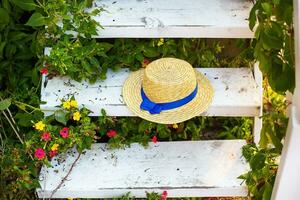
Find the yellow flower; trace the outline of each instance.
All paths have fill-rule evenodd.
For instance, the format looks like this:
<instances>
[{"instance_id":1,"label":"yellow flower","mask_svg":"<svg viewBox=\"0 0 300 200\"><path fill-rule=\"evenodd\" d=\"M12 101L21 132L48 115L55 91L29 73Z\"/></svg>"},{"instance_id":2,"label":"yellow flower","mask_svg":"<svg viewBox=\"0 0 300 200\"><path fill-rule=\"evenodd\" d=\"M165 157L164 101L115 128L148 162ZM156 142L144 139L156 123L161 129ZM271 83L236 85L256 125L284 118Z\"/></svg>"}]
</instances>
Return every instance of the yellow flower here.
<instances>
[{"instance_id":1,"label":"yellow flower","mask_svg":"<svg viewBox=\"0 0 300 200\"><path fill-rule=\"evenodd\" d=\"M78 121L79 121L81 116L80 111L79 113L78 111L74 113L73 116L73 120Z\"/></svg>"},{"instance_id":2,"label":"yellow flower","mask_svg":"<svg viewBox=\"0 0 300 200\"><path fill-rule=\"evenodd\" d=\"M162 38L161 37L157 44L157 46L162 46L164 43L164 39Z\"/></svg>"},{"instance_id":3,"label":"yellow flower","mask_svg":"<svg viewBox=\"0 0 300 200\"><path fill-rule=\"evenodd\" d=\"M73 200L73 198L71 197L69 197L68 200Z\"/></svg>"},{"instance_id":4,"label":"yellow flower","mask_svg":"<svg viewBox=\"0 0 300 200\"><path fill-rule=\"evenodd\" d=\"M178 129L178 124L174 123L176 124L172 124L174 125L172 126L174 129Z\"/></svg>"},{"instance_id":5,"label":"yellow flower","mask_svg":"<svg viewBox=\"0 0 300 200\"><path fill-rule=\"evenodd\" d=\"M57 151L59 146L59 144L53 144L53 146L51 148L52 151Z\"/></svg>"},{"instance_id":6,"label":"yellow flower","mask_svg":"<svg viewBox=\"0 0 300 200\"><path fill-rule=\"evenodd\" d=\"M70 106L76 108L78 107L78 104L76 100L71 100L70 102Z\"/></svg>"},{"instance_id":7,"label":"yellow flower","mask_svg":"<svg viewBox=\"0 0 300 200\"><path fill-rule=\"evenodd\" d=\"M43 131L45 127L45 124L41 121L40 121L36 123L35 124L34 126L36 130Z\"/></svg>"},{"instance_id":8,"label":"yellow flower","mask_svg":"<svg viewBox=\"0 0 300 200\"><path fill-rule=\"evenodd\" d=\"M66 101L64 102L63 103L63 108L66 109L70 109L71 105L70 101Z\"/></svg>"}]
</instances>

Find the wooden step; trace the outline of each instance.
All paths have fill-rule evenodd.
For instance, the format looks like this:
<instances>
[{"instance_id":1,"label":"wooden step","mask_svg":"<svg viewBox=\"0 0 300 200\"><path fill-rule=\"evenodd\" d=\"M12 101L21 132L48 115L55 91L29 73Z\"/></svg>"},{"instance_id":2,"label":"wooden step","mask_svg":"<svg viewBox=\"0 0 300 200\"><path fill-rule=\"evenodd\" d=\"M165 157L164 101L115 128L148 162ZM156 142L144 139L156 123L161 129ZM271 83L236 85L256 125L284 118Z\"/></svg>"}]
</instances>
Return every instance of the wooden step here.
<instances>
[{"instance_id":1,"label":"wooden step","mask_svg":"<svg viewBox=\"0 0 300 200\"><path fill-rule=\"evenodd\" d=\"M249 30L247 21L251 9L253 5L251 1L247 0L190 0L186 1L180 0L128 0L124 1L120 0L97 0L93 7L102 7L106 10L94 18L105 28L98 31L97 38L161 38L159 37L188 38L194 37L201 38L252 38L254 33Z\"/></svg>"},{"instance_id":2,"label":"wooden step","mask_svg":"<svg viewBox=\"0 0 300 200\"><path fill-rule=\"evenodd\" d=\"M74 95L79 104L84 106L92 111L91 116L99 116L102 108L106 110L108 116L135 116L127 107L123 101L122 94L122 87L124 82L129 75L130 71L127 69L123 69L116 73L111 71L107 72L107 79L103 81L97 81L95 84L91 85L84 81L78 82L71 80L67 77L55 77L47 82L44 76L41 91L41 100L47 103L39 105L46 115L52 114L60 103L62 98L67 98L71 95ZM252 71L248 68L198 68L198 70L208 77L213 86L215 93L212 103L206 112L201 115L207 116L259 116L261 104L261 91L259 85L260 83L255 81Z\"/></svg>"},{"instance_id":3,"label":"wooden step","mask_svg":"<svg viewBox=\"0 0 300 200\"><path fill-rule=\"evenodd\" d=\"M135 143L129 148L114 150L108 150L106 144L100 143L94 144L91 150L87 150L80 158L62 187L58 189L52 198L65 198L69 197L78 198L107 198L118 197L130 192L132 196L139 197L145 197L145 191L161 193L166 190L169 197L238 196L247 196L247 189L238 176L250 170L241 153L241 147L247 143L243 140L215 140L211 141L198 141L164 142L150 143L148 149ZM73 150L68 153L52 160L52 168L43 167L40 173L40 182L41 188L37 190L39 198L49 198L52 192L59 184L62 179L68 172L77 155L76 151Z\"/></svg>"}]
</instances>

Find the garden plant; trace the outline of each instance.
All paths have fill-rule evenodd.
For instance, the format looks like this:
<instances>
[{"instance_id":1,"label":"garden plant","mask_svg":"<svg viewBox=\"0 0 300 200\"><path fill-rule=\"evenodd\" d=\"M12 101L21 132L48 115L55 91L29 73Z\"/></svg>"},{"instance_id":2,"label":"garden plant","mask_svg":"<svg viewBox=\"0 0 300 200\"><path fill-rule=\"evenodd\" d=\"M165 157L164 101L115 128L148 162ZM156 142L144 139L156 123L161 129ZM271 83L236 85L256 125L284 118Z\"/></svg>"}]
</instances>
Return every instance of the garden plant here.
<instances>
[{"instance_id":1,"label":"garden plant","mask_svg":"<svg viewBox=\"0 0 300 200\"><path fill-rule=\"evenodd\" d=\"M285 91L293 92L295 86L294 73L293 25L292 14L293 6L291 0L256 0L249 16L249 28L255 31L255 39L251 40L175 39L166 38L156 39L97 39L91 38L102 25L91 18L105 10L97 9L90 13L85 10L93 5L93 0L1 0L0 5L0 199L35 199L35 189L39 187L38 179L39 171L42 165L51 166L49 159L74 147L80 152L90 148L94 142L108 142L110 148L121 148L135 142L147 146L149 142L185 140L234 139L246 139L249 144L244 147L243 154L251 168L249 172L240 176L246 183L253 199L270 199L278 166L278 162L287 125L286 107L290 104L285 98ZM253 145L252 130L253 119L242 117L197 117L182 123L165 125L146 121L136 117L108 117L103 109L100 117L90 117L88 108L79 108L74 96L61 100L60 108L52 115L45 117L40 108L40 89L43 75L50 79L55 76L67 75L76 80L86 80L93 84L97 79L106 79L106 73L109 68L115 71L121 68L126 67L133 71L146 66L153 60L166 56L181 58L198 67L252 67L254 62L259 61L259 66L264 76L264 105L263 126L259 146ZM146 199L165 199L167 194L148 193ZM44 55L44 47L52 47L50 55ZM233 50L237 52L226 58L223 52ZM123 199L131 199L130 194L124 194Z\"/></svg>"}]
</instances>

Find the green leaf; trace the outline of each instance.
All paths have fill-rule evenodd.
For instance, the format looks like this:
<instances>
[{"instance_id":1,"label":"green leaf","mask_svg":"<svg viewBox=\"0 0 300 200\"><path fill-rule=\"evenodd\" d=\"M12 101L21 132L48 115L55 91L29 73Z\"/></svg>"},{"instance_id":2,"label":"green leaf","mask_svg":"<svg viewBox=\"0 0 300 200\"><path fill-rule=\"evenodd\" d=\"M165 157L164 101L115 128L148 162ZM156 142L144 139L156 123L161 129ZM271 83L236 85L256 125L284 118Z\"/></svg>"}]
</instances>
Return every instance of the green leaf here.
<instances>
[{"instance_id":1,"label":"green leaf","mask_svg":"<svg viewBox=\"0 0 300 200\"><path fill-rule=\"evenodd\" d=\"M172 131L168 128L167 127L165 124L158 124L157 127L157 131L160 138L166 138L170 136L171 132Z\"/></svg>"},{"instance_id":2,"label":"green leaf","mask_svg":"<svg viewBox=\"0 0 300 200\"><path fill-rule=\"evenodd\" d=\"M67 113L62 110L58 110L54 112L55 118L55 120L65 125L67 124L67 119L68 121L67 117Z\"/></svg>"},{"instance_id":3,"label":"green leaf","mask_svg":"<svg viewBox=\"0 0 300 200\"><path fill-rule=\"evenodd\" d=\"M295 85L295 73L294 68L290 67L284 67L279 65L287 65L285 64L278 64L275 62L273 62L272 65L272 69L268 75L268 81L271 87L274 91L280 92L284 92L288 90L291 92L293 92Z\"/></svg>"},{"instance_id":4,"label":"green leaf","mask_svg":"<svg viewBox=\"0 0 300 200\"><path fill-rule=\"evenodd\" d=\"M88 62L86 60L82 60L81 63L81 64L86 71L91 74L93 74L94 70L93 71L93 66Z\"/></svg>"},{"instance_id":5,"label":"green leaf","mask_svg":"<svg viewBox=\"0 0 300 200\"><path fill-rule=\"evenodd\" d=\"M98 50L101 50L105 52L109 51L113 46L112 44L105 42L99 42L101 43L97 43Z\"/></svg>"},{"instance_id":6,"label":"green leaf","mask_svg":"<svg viewBox=\"0 0 300 200\"><path fill-rule=\"evenodd\" d=\"M273 130L269 130L271 131L268 131L268 134L277 151L278 152L280 153L282 149L283 146L281 142L277 136L273 133Z\"/></svg>"},{"instance_id":7,"label":"green leaf","mask_svg":"<svg viewBox=\"0 0 300 200\"><path fill-rule=\"evenodd\" d=\"M152 47L148 47L146 48L145 48L143 52L145 57L147 57L151 58L159 56L160 54L157 50L156 48Z\"/></svg>"},{"instance_id":8,"label":"green leaf","mask_svg":"<svg viewBox=\"0 0 300 200\"><path fill-rule=\"evenodd\" d=\"M89 59L89 63L95 68L100 68L100 64L98 60L94 57L90 57Z\"/></svg>"},{"instance_id":9,"label":"green leaf","mask_svg":"<svg viewBox=\"0 0 300 200\"><path fill-rule=\"evenodd\" d=\"M7 9L1 8L0 9L0 24L2 24L7 25L9 22L9 15L7 11L5 10Z\"/></svg>"},{"instance_id":10,"label":"green leaf","mask_svg":"<svg viewBox=\"0 0 300 200\"><path fill-rule=\"evenodd\" d=\"M18 121L18 123L20 126L27 127L32 127L32 122L30 121L34 120L33 116L31 114L27 113L17 113L17 115L15 116Z\"/></svg>"},{"instance_id":11,"label":"green leaf","mask_svg":"<svg viewBox=\"0 0 300 200\"><path fill-rule=\"evenodd\" d=\"M261 148L266 148L268 144L268 139L266 131L268 130L266 129L270 127L266 125L268 124L265 125L263 126L261 131L259 145Z\"/></svg>"},{"instance_id":12,"label":"green leaf","mask_svg":"<svg viewBox=\"0 0 300 200\"><path fill-rule=\"evenodd\" d=\"M254 30L253 29L256 23L256 15L257 7L258 7L256 3L252 8L250 12L249 19L248 18L249 22L249 26L250 30Z\"/></svg>"},{"instance_id":13,"label":"green leaf","mask_svg":"<svg viewBox=\"0 0 300 200\"><path fill-rule=\"evenodd\" d=\"M36 3L35 5L34 0L12 0L13 3L22 9L27 11L31 11L35 9L36 7Z\"/></svg>"},{"instance_id":14,"label":"green leaf","mask_svg":"<svg viewBox=\"0 0 300 200\"><path fill-rule=\"evenodd\" d=\"M271 184L267 182L266 181L264 188L263 197L262 195L262 200L270 200L271 198L272 190L273 188Z\"/></svg>"},{"instance_id":15,"label":"green leaf","mask_svg":"<svg viewBox=\"0 0 300 200\"><path fill-rule=\"evenodd\" d=\"M258 53L259 66L260 70L265 74L269 73L272 69L272 62L271 58L273 57L267 55L264 51L260 51L259 55Z\"/></svg>"},{"instance_id":16,"label":"green leaf","mask_svg":"<svg viewBox=\"0 0 300 200\"><path fill-rule=\"evenodd\" d=\"M12 41L20 40L23 39L29 35L24 32L14 31L13 31L11 32L10 32L9 36L9 40Z\"/></svg>"},{"instance_id":17,"label":"green leaf","mask_svg":"<svg viewBox=\"0 0 300 200\"><path fill-rule=\"evenodd\" d=\"M268 35L267 36L266 30L266 28L264 31L260 33L261 39L263 43L263 48L268 50L273 49L281 49L283 44L283 40L282 42L279 38Z\"/></svg>"},{"instance_id":18,"label":"green leaf","mask_svg":"<svg viewBox=\"0 0 300 200\"><path fill-rule=\"evenodd\" d=\"M45 19L44 15L43 17L41 13L35 12L29 19L25 25L32 26L32 27L36 27L45 25Z\"/></svg>"},{"instance_id":19,"label":"green leaf","mask_svg":"<svg viewBox=\"0 0 300 200\"><path fill-rule=\"evenodd\" d=\"M254 155L255 156L251 158L250 162L250 166L252 169L253 170L258 170L264 167L266 158L266 155L260 152L258 152L258 153Z\"/></svg>"},{"instance_id":20,"label":"green leaf","mask_svg":"<svg viewBox=\"0 0 300 200\"><path fill-rule=\"evenodd\" d=\"M261 5L266 14L270 16L272 13L272 7L270 3L264 2L266 3L262 3Z\"/></svg>"},{"instance_id":21,"label":"green leaf","mask_svg":"<svg viewBox=\"0 0 300 200\"><path fill-rule=\"evenodd\" d=\"M5 99L1 101L0 102L0 111L2 111L8 108L11 104L11 99L7 98L9 99Z\"/></svg>"}]
</instances>

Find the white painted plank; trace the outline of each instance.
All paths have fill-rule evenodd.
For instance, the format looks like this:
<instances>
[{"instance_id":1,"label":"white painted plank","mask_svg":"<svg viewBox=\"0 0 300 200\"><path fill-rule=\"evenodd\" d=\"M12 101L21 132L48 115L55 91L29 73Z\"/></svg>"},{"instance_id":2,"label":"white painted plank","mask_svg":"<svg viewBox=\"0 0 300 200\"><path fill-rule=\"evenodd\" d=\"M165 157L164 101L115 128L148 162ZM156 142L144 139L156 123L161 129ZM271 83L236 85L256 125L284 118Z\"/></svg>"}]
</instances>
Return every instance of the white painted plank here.
<instances>
[{"instance_id":1,"label":"white painted plank","mask_svg":"<svg viewBox=\"0 0 300 200\"><path fill-rule=\"evenodd\" d=\"M194 37L203 38L252 38L254 33L249 30L247 19L249 15L252 5L251 1L243 0L191 0L187 1L177 0L115 0L97 0L93 7L103 7L106 11L94 18L105 28L98 31L98 37L103 38L148 38L171 37L189 38Z\"/></svg>"},{"instance_id":2,"label":"white painted plank","mask_svg":"<svg viewBox=\"0 0 300 200\"><path fill-rule=\"evenodd\" d=\"M293 104L295 104L297 112L296 116L299 123L300 123L300 4L299 0L295 0L293 1L294 11L294 31L295 29L294 37L295 43L294 41L295 47L295 74L296 86L294 92L294 99Z\"/></svg>"},{"instance_id":3,"label":"white painted plank","mask_svg":"<svg viewBox=\"0 0 300 200\"><path fill-rule=\"evenodd\" d=\"M300 164L299 154L300 150L300 124L297 120L296 115L296 109L294 105L291 108L291 115L290 115L288 127L282 153L278 171L276 178L272 195L272 200L293 199L300 199L300 193L299 189L300 183L300 172L299 174Z\"/></svg>"},{"instance_id":4,"label":"white painted plank","mask_svg":"<svg viewBox=\"0 0 300 200\"><path fill-rule=\"evenodd\" d=\"M41 104L40 107L47 115L51 114L61 102L61 99L66 98L73 93L79 104L84 106L92 111L91 116L99 116L102 108L106 110L109 116L135 116L125 105L121 94L123 84L130 73L128 69L123 69L116 73L111 71L107 72L107 79L103 81L97 81L95 84L91 85L84 81L78 82L71 80L67 77L55 77L52 79L42 83L41 100L47 102L46 104ZM203 115L210 116L260 116L261 98L261 92L258 85L255 81L251 70L247 68L198 68L212 83L215 93L212 103L208 109Z\"/></svg>"},{"instance_id":5,"label":"white painted plank","mask_svg":"<svg viewBox=\"0 0 300 200\"><path fill-rule=\"evenodd\" d=\"M262 128L263 122L262 124L263 108L263 86L262 88L263 81L263 77L261 72L259 68L259 64L257 63L255 63L254 66L254 76L257 86L258 84L259 94L261 96L259 96L261 104L260 105L260 109L259 116L254 117L253 135L254 141L257 144L259 144L260 139L260 135Z\"/></svg>"},{"instance_id":6,"label":"white painted plank","mask_svg":"<svg viewBox=\"0 0 300 200\"><path fill-rule=\"evenodd\" d=\"M100 197L105 198L118 197L130 191L133 196L138 197L145 197L145 191L149 192L154 191L161 193L165 190L168 192L168 197L199 196L247 196L247 191L246 186L237 177L249 169L241 153L241 147L247 143L242 140L228 140L218 141L197 141L165 142L151 143L147 149L135 143L129 148L114 150L108 150L106 144L100 143L94 144L91 150L87 150L85 154L81 156L67 180L59 190L55 193L54 198L67 198L65 197L82 198L86 197L93 198ZM59 184L61 179L65 176L76 157L77 153L75 151L59 158L60 161L56 158L52 160L53 168L49 168L43 167L40 174L40 183L42 188L38 190L39 197L49 197L52 191Z\"/></svg>"}]
</instances>

